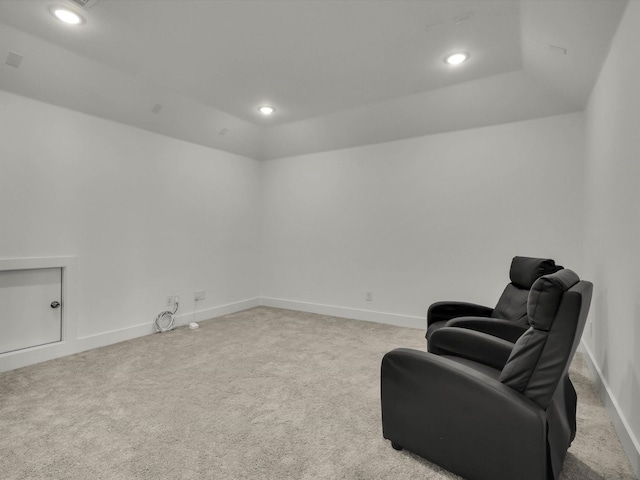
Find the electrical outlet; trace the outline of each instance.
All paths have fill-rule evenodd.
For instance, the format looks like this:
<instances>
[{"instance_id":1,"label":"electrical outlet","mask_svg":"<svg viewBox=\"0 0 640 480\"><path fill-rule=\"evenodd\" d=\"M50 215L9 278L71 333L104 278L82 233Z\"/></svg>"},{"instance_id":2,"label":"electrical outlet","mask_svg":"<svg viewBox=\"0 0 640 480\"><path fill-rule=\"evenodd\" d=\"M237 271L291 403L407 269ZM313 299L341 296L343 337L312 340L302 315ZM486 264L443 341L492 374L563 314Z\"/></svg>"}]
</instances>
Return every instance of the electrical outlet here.
<instances>
[{"instance_id":1,"label":"electrical outlet","mask_svg":"<svg viewBox=\"0 0 640 480\"><path fill-rule=\"evenodd\" d=\"M365 300L368 301L372 301L373 299L373 292L365 292Z\"/></svg>"},{"instance_id":2,"label":"electrical outlet","mask_svg":"<svg viewBox=\"0 0 640 480\"><path fill-rule=\"evenodd\" d=\"M173 304L173 295L171 295L166 297L166 306L172 306Z\"/></svg>"},{"instance_id":3,"label":"electrical outlet","mask_svg":"<svg viewBox=\"0 0 640 480\"><path fill-rule=\"evenodd\" d=\"M205 299L205 291L203 290L199 291L195 291L194 294L194 300L197 301L201 301Z\"/></svg>"}]
</instances>

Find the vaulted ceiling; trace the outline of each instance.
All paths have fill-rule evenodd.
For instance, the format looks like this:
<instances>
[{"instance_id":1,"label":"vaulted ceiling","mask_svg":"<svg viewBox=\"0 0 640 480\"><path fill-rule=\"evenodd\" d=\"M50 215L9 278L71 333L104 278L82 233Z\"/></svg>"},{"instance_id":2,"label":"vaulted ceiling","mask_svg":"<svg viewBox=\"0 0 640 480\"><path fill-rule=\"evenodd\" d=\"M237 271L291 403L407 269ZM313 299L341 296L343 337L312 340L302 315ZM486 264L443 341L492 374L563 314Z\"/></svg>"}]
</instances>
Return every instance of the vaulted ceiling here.
<instances>
[{"instance_id":1,"label":"vaulted ceiling","mask_svg":"<svg viewBox=\"0 0 640 480\"><path fill-rule=\"evenodd\" d=\"M259 159L267 159L579 111L585 106L627 2L623 0L319 0L206 1L186 0L100 0L83 8L71 0L0 0L0 89L185 140ZM64 5L80 13L86 22L76 26L64 25L49 13L52 5ZM470 53L469 60L456 68L443 63L446 53L460 50ZM263 104L275 105L276 113L265 118L256 109ZM20 59L19 66L12 65L17 53Z\"/></svg>"}]
</instances>

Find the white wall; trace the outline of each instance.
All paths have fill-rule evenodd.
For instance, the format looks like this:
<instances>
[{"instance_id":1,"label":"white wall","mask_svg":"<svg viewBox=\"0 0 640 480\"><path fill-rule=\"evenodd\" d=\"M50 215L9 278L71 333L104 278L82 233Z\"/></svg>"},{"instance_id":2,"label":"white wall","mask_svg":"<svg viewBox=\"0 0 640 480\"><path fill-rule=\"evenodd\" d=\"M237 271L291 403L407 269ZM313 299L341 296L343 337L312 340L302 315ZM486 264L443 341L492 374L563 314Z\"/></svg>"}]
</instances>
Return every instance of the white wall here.
<instances>
[{"instance_id":1,"label":"white wall","mask_svg":"<svg viewBox=\"0 0 640 480\"><path fill-rule=\"evenodd\" d=\"M569 114L542 119L440 134L389 143L267 161L263 173L262 278L261 295L267 304L333 313L365 319L382 320L424 328L426 307L435 300L456 299L494 304L507 282L510 259L516 255L551 257L581 273L584 130L582 114ZM373 302L365 301L365 291L373 291Z\"/></svg>"},{"instance_id":2,"label":"white wall","mask_svg":"<svg viewBox=\"0 0 640 480\"><path fill-rule=\"evenodd\" d=\"M0 258L77 256L77 294L74 298L78 338L85 338L142 325L149 327L159 312L165 309L165 296L172 294L182 295L181 312L193 312L193 291L205 289L207 298L197 308L213 313L217 307L253 299L256 304L259 293L258 268L258 199L260 179L260 163L254 160L181 141L0 91Z\"/></svg>"},{"instance_id":3,"label":"white wall","mask_svg":"<svg viewBox=\"0 0 640 480\"><path fill-rule=\"evenodd\" d=\"M603 383L605 399L612 404L614 420L636 472L640 472L640 408L640 237L640 95L637 90L640 83L640 65L628 55L640 51L640 2L629 2L607 59L591 97L587 111L587 160L585 272L594 282L594 297L590 317L593 324L593 336L585 335L584 341Z\"/></svg>"}]
</instances>

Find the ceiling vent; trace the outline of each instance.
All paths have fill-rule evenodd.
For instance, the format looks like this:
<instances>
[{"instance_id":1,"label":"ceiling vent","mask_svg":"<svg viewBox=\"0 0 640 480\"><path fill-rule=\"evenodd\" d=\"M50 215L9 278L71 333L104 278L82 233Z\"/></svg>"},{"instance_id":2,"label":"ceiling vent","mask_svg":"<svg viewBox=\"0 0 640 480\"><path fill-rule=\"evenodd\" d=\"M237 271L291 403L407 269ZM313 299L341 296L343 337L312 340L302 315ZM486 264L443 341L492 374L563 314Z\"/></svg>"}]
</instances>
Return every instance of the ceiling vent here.
<instances>
[{"instance_id":1,"label":"ceiling vent","mask_svg":"<svg viewBox=\"0 0 640 480\"><path fill-rule=\"evenodd\" d=\"M66 0L70 3L80 7L84 9L88 9L92 7L96 4L98 0Z\"/></svg>"},{"instance_id":2,"label":"ceiling vent","mask_svg":"<svg viewBox=\"0 0 640 480\"><path fill-rule=\"evenodd\" d=\"M5 63L16 68L19 68L23 59L23 55L20 54L15 52L11 51L8 55Z\"/></svg>"},{"instance_id":3,"label":"ceiling vent","mask_svg":"<svg viewBox=\"0 0 640 480\"><path fill-rule=\"evenodd\" d=\"M564 55L568 54L567 53L567 49L563 47L553 45L549 45L549 50L553 53Z\"/></svg>"}]
</instances>

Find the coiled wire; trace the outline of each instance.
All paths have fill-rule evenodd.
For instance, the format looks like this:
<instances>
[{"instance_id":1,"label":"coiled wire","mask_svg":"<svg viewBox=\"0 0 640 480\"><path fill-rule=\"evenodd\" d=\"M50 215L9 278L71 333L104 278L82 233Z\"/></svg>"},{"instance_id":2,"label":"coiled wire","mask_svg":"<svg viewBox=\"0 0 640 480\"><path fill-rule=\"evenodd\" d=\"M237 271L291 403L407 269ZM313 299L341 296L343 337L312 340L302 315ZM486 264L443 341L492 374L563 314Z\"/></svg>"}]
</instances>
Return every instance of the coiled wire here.
<instances>
[{"instance_id":1,"label":"coiled wire","mask_svg":"<svg viewBox=\"0 0 640 480\"><path fill-rule=\"evenodd\" d=\"M161 333L169 331L174 328L174 316L177 311L179 306L179 302L175 302L175 308L173 312L168 310L160 313L157 317L155 321L155 325L156 331Z\"/></svg>"}]
</instances>

